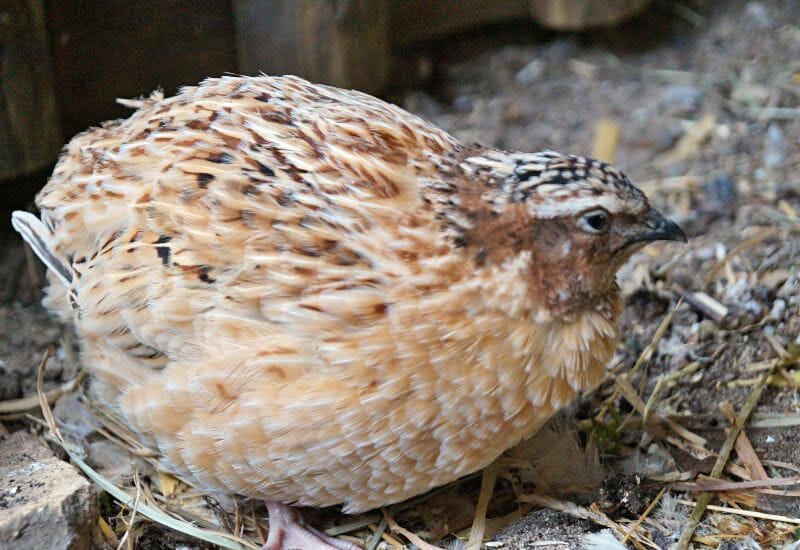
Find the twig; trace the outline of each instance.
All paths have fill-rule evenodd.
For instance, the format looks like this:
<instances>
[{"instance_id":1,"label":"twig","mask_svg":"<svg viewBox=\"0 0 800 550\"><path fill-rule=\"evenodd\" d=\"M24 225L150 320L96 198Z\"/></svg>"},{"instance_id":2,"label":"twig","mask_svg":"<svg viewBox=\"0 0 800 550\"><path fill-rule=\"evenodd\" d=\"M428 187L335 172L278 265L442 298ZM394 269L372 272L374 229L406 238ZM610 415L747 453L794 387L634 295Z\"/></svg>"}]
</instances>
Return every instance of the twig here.
<instances>
[{"instance_id":1,"label":"twig","mask_svg":"<svg viewBox=\"0 0 800 550\"><path fill-rule=\"evenodd\" d=\"M388 527L388 523L384 517L376 527L372 535L365 546L365 550L375 550L380 542L383 535Z\"/></svg>"},{"instance_id":2,"label":"twig","mask_svg":"<svg viewBox=\"0 0 800 550\"><path fill-rule=\"evenodd\" d=\"M30 395L22 398L0 401L0 415L22 413L40 406L40 401L38 393L37 395ZM48 403L54 403L62 394L70 392L75 389L85 376L83 372L70 381L43 394Z\"/></svg>"},{"instance_id":3,"label":"twig","mask_svg":"<svg viewBox=\"0 0 800 550\"><path fill-rule=\"evenodd\" d=\"M700 313L711 319L721 326L727 318L730 310L724 305L704 292L700 291L694 292L685 290L682 286L674 283L673 288L690 306Z\"/></svg>"},{"instance_id":4,"label":"twig","mask_svg":"<svg viewBox=\"0 0 800 550\"><path fill-rule=\"evenodd\" d=\"M50 408L49 402L43 389L45 368L47 363L53 352L53 347L49 345L38 367L36 383L37 396L42 412L44 418L54 437L63 445L64 441L59 432Z\"/></svg>"},{"instance_id":5,"label":"twig","mask_svg":"<svg viewBox=\"0 0 800 550\"><path fill-rule=\"evenodd\" d=\"M672 488L679 491L697 492L700 491L735 491L747 489L768 487L775 486L788 486L800 484L800 476L797 477L761 479L735 482L729 481L718 481L714 480L691 483L682 482L673 484Z\"/></svg>"}]
</instances>

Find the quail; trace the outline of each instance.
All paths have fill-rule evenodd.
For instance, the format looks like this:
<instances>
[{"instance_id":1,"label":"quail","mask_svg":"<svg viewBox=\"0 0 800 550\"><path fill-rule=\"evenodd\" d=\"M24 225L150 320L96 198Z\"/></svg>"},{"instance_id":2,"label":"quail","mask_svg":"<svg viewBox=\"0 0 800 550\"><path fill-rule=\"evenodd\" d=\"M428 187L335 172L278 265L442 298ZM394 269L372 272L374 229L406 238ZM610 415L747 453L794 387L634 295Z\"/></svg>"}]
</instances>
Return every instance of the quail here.
<instances>
[{"instance_id":1,"label":"quail","mask_svg":"<svg viewBox=\"0 0 800 550\"><path fill-rule=\"evenodd\" d=\"M614 166L589 158L550 151L527 153L459 143L454 137L399 108L362 93L309 83L301 78L260 76L208 79L167 99L160 93L124 104L137 109L132 116L86 131L72 139L36 201L42 217L16 211L12 222L49 269L45 306L76 327L93 395L116 413L158 457L162 468L212 493L238 494L267 501L270 518L269 548L349 548L353 546L302 526L291 504L316 507L340 505L350 514L401 501L486 466L506 449L530 435L580 391L599 381L618 341L621 301L615 273L631 254L653 240L687 240L678 226L650 207L647 198Z\"/></svg>"}]
</instances>

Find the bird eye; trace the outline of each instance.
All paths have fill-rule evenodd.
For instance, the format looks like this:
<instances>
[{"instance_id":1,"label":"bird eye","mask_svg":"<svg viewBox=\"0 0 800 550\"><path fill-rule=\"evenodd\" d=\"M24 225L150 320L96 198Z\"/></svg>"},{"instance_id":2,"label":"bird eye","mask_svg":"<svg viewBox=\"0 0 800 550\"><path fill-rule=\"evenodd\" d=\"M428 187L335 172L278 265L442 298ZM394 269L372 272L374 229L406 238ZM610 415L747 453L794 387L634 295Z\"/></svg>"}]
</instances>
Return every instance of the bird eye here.
<instances>
[{"instance_id":1,"label":"bird eye","mask_svg":"<svg viewBox=\"0 0 800 550\"><path fill-rule=\"evenodd\" d=\"M610 227L610 218L609 213L602 209L598 209L587 212L579 218L579 224L582 229L588 232L597 234L605 232Z\"/></svg>"}]
</instances>

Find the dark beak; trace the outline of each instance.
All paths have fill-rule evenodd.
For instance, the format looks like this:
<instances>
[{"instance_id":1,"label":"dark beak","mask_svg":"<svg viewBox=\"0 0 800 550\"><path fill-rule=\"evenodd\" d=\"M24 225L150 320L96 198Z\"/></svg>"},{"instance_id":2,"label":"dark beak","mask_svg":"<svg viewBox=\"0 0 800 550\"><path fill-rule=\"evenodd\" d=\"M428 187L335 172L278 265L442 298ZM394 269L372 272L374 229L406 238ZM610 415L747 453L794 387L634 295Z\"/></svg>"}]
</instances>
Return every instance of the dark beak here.
<instances>
[{"instance_id":1,"label":"dark beak","mask_svg":"<svg viewBox=\"0 0 800 550\"><path fill-rule=\"evenodd\" d=\"M651 209L644 218L645 229L631 239L629 244L637 242L648 242L660 240L667 240L687 242L687 238L682 230L677 224L661 215L658 211Z\"/></svg>"}]
</instances>

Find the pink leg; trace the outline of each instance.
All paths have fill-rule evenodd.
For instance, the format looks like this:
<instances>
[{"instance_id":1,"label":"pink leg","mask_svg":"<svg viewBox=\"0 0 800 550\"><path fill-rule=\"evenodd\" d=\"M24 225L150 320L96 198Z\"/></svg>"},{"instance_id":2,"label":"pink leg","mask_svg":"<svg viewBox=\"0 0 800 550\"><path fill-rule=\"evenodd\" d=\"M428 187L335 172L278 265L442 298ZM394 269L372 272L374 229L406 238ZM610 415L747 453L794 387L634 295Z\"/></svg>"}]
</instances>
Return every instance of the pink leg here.
<instances>
[{"instance_id":1,"label":"pink leg","mask_svg":"<svg viewBox=\"0 0 800 550\"><path fill-rule=\"evenodd\" d=\"M269 532L267 541L261 550L362 550L358 545L331 537L315 529L304 526L298 512L286 505L274 502L266 502L269 515Z\"/></svg>"}]
</instances>

